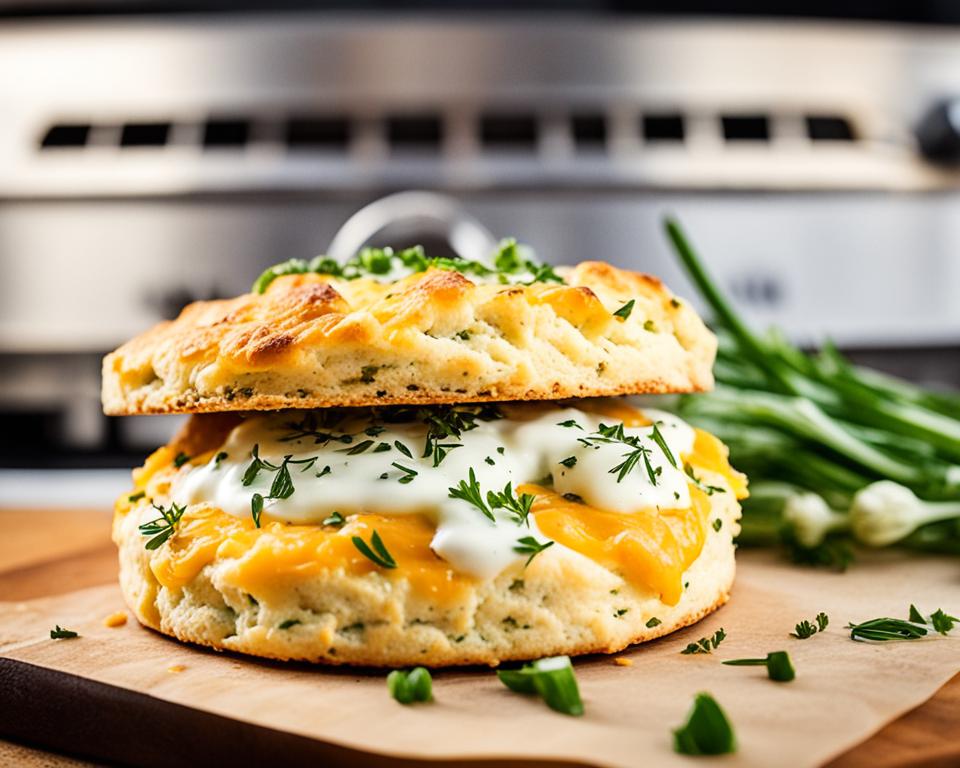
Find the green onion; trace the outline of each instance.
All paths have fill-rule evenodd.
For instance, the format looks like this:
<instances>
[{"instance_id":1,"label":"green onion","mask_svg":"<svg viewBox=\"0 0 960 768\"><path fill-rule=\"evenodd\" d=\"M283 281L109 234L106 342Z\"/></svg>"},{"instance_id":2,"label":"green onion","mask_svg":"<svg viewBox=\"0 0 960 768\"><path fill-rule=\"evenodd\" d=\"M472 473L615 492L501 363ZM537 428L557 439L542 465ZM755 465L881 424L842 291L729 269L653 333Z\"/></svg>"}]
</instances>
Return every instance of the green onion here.
<instances>
[{"instance_id":1,"label":"green onion","mask_svg":"<svg viewBox=\"0 0 960 768\"><path fill-rule=\"evenodd\" d=\"M732 463L751 478L751 498L745 500L740 543L767 546L783 541L796 561L842 568L849 562L851 539L873 546L899 545L918 550L960 554L960 394L931 392L889 376L850 364L828 340L817 355L807 354L792 346L776 328L761 335L748 328L706 269L677 222L668 219L665 230L681 264L712 311L720 344L714 371L718 386L713 393L675 398L669 407L690 423L710 431L728 445ZM765 486L779 488L776 494L752 492Z\"/></svg>"},{"instance_id":2,"label":"green onion","mask_svg":"<svg viewBox=\"0 0 960 768\"><path fill-rule=\"evenodd\" d=\"M60 627L59 625L56 625L54 630L50 630L50 639L70 639L79 637L78 633L74 631Z\"/></svg>"},{"instance_id":3,"label":"green onion","mask_svg":"<svg viewBox=\"0 0 960 768\"><path fill-rule=\"evenodd\" d=\"M753 658L726 660L721 664L733 666L766 666L768 677L772 680L780 682L792 681L796 676L794 668L787 652L783 651L769 652L765 658Z\"/></svg>"},{"instance_id":4,"label":"green onion","mask_svg":"<svg viewBox=\"0 0 960 768\"><path fill-rule=\"evenodd\" d=\"M415 702L427 702L432 701L432 679L428 670L423 667L416 667L409 671L393 670L387 675L387 687L390 694L393 698L402 704L409 704Z\"/></svg>"},{"instance_id":5,"label":"green onion","mask_svg":"<svg viewBox=\"0 0 960 768\"><path fill-rule=\"evenodd\" d=\"M734 753L736 749L736 741L732 725L724 712L709 693L703 692L696 695L693 706L688 715L685 724L673 731L675 752L686 755L716 755Z\"/></svg>"},{"instance_id":6,"label":"green onion","mask_svg":"<svg viewBox=\"0 0 960 768\"><path fill-rule=\"evenodd\" d=\"M518 670L498 670L497 675L501 682L514 692L539 695L551 709L568 715L579 716L585 712L571 662L568 656L561 656L542 659L525 665Z\"/></svg>"}]
</instances>

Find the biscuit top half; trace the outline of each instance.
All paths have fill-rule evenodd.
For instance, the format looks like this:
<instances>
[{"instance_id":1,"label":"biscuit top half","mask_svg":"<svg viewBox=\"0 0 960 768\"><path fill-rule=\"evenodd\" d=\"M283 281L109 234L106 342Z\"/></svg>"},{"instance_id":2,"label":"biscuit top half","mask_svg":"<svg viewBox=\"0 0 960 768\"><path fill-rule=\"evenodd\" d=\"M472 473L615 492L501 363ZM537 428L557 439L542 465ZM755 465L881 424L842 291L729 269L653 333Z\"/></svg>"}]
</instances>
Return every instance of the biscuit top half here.
<instances>
[{"instance_id":1,"label":"biscuit top half","mask_svg":"<svg viewBox=\"0 0 960 768\"><path fill-rule=\"evenodd\" d=\"M519 248L508 243L488 266L456 259L425 259L421 250L364 252L343 266L326 259L287 262L264 272L251 293L233 299L197 302L187 306L176 320L164 322L131 340L104 358L102 399L106 414L117 415L322 408L326 407L554 399L634 394L702 391L711 387L716 340L693 309L653 277L594 261L555 270L518 256Z\"/></svg>"}]
</instances>

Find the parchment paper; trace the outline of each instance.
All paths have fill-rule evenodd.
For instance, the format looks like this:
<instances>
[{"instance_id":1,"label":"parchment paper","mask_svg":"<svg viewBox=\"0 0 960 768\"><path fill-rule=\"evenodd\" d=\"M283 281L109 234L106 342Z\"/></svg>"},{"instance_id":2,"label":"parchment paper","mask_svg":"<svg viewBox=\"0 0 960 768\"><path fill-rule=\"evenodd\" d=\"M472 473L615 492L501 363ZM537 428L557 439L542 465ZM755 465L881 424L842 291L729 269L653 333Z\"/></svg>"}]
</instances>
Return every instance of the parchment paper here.
<instances>
[{"instance_id":1,"label":"parchment paper","mask_svg":"<svg viewBox=\"0 0 960 768\"><path fill-rule=\"evenodd\" d=\"M954 638L878 644L853 643L843 624L884 615L903 617L912 601L926 614L940 607L956 616L960 608L960 562L948 559L876 554L843 575L814 571L781 563L768 554L742 553L733 598L727 606L694 627L619 655L633 660L633 666L616 666L610 657L588 657L574 662L587 714L578 719L554 713L536 699L509 692L488 668L434 673L435 703L405 707L388 698L383 673L270 663L190 648L144 629L132 620L119 630L104 627L103 617L123 607L117 588L107 586L25 603L0 603L0 654L141 692L184 705L345 746L407 758L535 758L579 761L600 766L689 766L697 763L671 752L671 729L683 721L696 692L710 691L732 718L739 742L738 754L718 761L726 766L815 766L856 744L902 713L923 702L960 669L960 642ZM781 648L791 652L798 679L786 684L769 681L763 668L722 667L720 659L760 656ZM795 623L820 611L830 614L829 630L801 642L789 636ZM712 655L680 655L685 644L723 627L728 639ZM56 623L81 632L77 640L50 641L48 631Z\"/></svg>"}]
</instances>

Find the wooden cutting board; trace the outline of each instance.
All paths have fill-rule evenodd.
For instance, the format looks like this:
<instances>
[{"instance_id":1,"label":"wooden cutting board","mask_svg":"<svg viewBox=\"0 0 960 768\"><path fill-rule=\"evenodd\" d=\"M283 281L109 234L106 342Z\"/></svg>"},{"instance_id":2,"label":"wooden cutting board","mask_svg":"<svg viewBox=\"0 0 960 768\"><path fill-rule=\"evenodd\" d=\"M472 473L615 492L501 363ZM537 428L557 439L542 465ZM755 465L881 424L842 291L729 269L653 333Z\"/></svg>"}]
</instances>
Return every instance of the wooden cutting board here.
<instances>
[{"instance_id":1,"label":"wooden cutting board","mask_svg":"<svg viewBox=\"0 0 960 768\"><path fill-rule=\"evenodd\" d=\"M115 554L107 536L110 515L97 512L32 511L22 512L0 510L0 529L6 533L0 539L0 601L25 600L45 595L55 595L99 584L109 584L115 580ZM949 683L929 702L884 728L871 739L832 762L830 768L850 768L854 766L924 766L960 764L960 676ZM311 760L339 764L364 764L364 754L325 746L318 752L316 742L287 734L245 726L235 733L239 756L249 756L257 745L273 754L300 755ZM188 709L167 707L155 714L175 733L214 731L228 733L237 725L226 718L199 717ZM115 689L86 686L74 691L84 701L98 700L96 711L105 716L111 707L138 707L154 705L135 694L117 696ZM50 755L0 743L0 764L50 765ZM51 695L65 690L62 676L41 672L31 676L33 701L42 693L36 686L48 686ZM57 746L64 750L83 742L83 736L59 730ZM31 695L23 700L23 707L30 707Z\"/></svg>"}]
</instances>

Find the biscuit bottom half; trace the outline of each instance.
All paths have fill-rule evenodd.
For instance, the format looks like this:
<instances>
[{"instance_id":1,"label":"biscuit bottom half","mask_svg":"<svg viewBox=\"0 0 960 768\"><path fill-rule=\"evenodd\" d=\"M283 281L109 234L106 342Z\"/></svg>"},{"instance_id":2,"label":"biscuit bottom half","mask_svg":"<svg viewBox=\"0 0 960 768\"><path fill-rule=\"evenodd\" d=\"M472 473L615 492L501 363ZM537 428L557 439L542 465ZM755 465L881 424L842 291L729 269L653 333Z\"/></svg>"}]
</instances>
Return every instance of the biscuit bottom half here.
<instances>
[{"instance_id":1,"label":"biscuit bottom half","mask_svg":"<svg viewBox=\"0 0 960 768\"><path fill-rule=\"evenodd\" d=\"M697 621L727 602L735 574L734 544L740 513L737 497L746 494L742 476L730 469L722 445L704 432L692 454L684 457L703 492L691 487L691 509L673 512L672 527L638 524L638 516L595 509L536 483L518 485L517 491L534 497L529 513L538 534L554 541L529 561L521 557L488 579L456 572L430 547L437 528L427 515L354 512L333 523L290 523L264 515L262 521L228 514L211 502L182 504L168 536L149 542L143 524L173 499L171 488L192 468L182 460L187 455L213 462L236 422L217 415L200 415L168 446L160 449L134 474L135 488L117 501L113 535L120 554L120 583L126 601L142 624L183 641L273 659L388 667L487 664L565 654L609 653L662 636ZM369 542L375 530L395 559L397 567L381 568L356 549L355 538ZM656 519L661 509L644 512Z\"/></svg>"}]
</instances>

